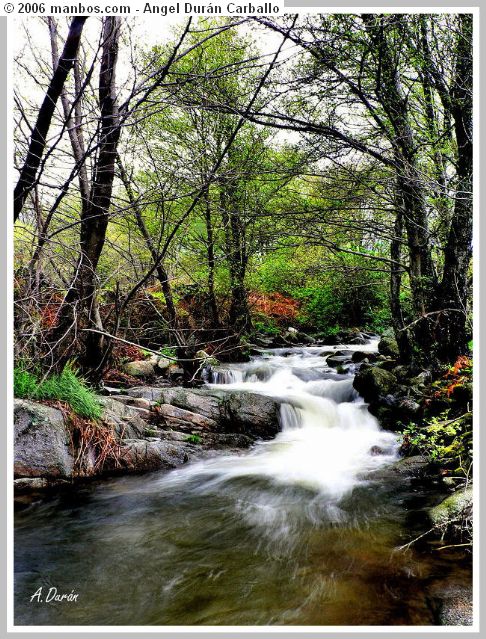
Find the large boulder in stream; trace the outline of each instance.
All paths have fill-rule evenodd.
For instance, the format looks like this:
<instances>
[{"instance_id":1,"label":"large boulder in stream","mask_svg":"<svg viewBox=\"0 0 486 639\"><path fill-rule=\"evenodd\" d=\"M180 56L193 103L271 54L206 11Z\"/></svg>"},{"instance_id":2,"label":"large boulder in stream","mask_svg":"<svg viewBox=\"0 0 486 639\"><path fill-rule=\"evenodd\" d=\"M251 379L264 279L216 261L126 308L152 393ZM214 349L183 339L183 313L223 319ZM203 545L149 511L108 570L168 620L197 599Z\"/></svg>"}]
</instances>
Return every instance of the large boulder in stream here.
<instances>
[{"instance_id":1,"label":"large boulder in stream","mask_svg":"<svg viewBox=\"0 0 486 639\"><path fill-rule=\"evenodd\" d=\"M381 468L369 472L363 475L361 479L385 482L387 484L397 483L401 485L406 481L411 480L423 480L430 476L435 476L434 467L428 459L420 455L402 458Z\"/></svg>"},{"instance_id":2,"label":"large boulder in stream","mask_svg":"<svg viewBox=\"0 0 486 639\"><path fill-rule=\"evenodd\" d=\"M396 392L398 383L397 377L391 372L375 366L369 366L360 370L356 375L353 383L354 387L367 403L375 401L380 397L385 397Z\"/></svg>"},{"instance_id":3,"label":"large boulder in stream","mask_svg":"<svg viewBox=\"0 0 486 639\"><path fill-rule=\"evenodd\" d=\"M154 412L165 429L161 431L160 437L140 439L140 432L136 427L143 428L142 422L128 405L112 399L110 405L119 404L118 419L122 422L121 427L128 426L135 439L123 441L120 472L135 472L176 467L186 461L196 453L188 442L187 435L194 433L201 435L204 446L212 446L216 449L224 446L245 447L256 438L268 439L275 436L279 430L279 402L255 393L229 389L200 388L194 389L179 387L165 388L142 386L126 390L126 397L142 399L155 403ZM172 434L171 439L165 438L164 434Z\"/></svg>"},{"instance_id":4,"label":"large boulder in stream","mask_svg":"<svg viewBox=\"0 0 486 639\"><path fill-rule=\"evenodd\" d=\"M235 432L248 434L260 438L270 438L275 436L279 430L279 412L280 404L272 399L256 393L237 391L231 391L223 394L222 419L225 432Z\"/></svg>"},{"instance_id":5,"label":"large boulder in stream","mask_svg":"<svg viewBox=\"0 0 486 639\"><path fill-rule=\"evenodd\" d=\"M217 431L217 422L209 417L169 404L161 404L155 408L157 416L162 419L166 426L182 432L205 431Z\"/></svg>"},{"instance_id":6,"label":"large boulder in stream","mask_svg":"<svg viewBox=\"0 0 486 639\"><path fill-rule=\"evenodd\" d=\"M399 349L398 344L395 338L390 335L384 335L381 339L378 345L378 349L379 353L385 356L389 356L396 359L399 355Z\"/></svg>"},{"instance_id":7,"label":"large boulder in stream","mask_svg":"<svg viewBox=\"0 0 486 639\"><path fill-rule=\"evenodd\" d=\"M103 407L103 421L112 428L115 433L120 440L127 439L142 438L147 427L146 422L141 418L137 410L121 401L120 398L100 397L99 400Z\"/></svg>"},{"instance_id":8,"label":"large boulder in stream","mask_svg":"<svg viewBox=\"0 0 486 639\"><path fill-rule=\"evenodd\" d=\"M126 472L130 473L173 469L187 462L189 458L184 442L175 442L165 441L158 438L148 438L143 440L138 439L130 440L126 440L120 451L120 455L118 461L118 467L111 471L122 473Z\"/></svg>"},{"instance_id":9,"label":"large boulder in stream","mask_svg":"<svg viewBox=\"0 0 486 639\"><path fill-rule=\"evenodd\" d=\"M71 476L73 470L74 462L71 452L69 434L65 426L63 413L55 408L26 400L14 399L14 477L23 477L66 478Z\"/></svg>"},{"instance_id":10,"label":"large boulder in stream","mask_svg":"<svg viewBox=\"0 0 486 639\"><path fill-rule=\"evenodd\" d=\"M210 393L207 389L188 389L181 387L162 389L158 401L165 404L169 404L203 416L217 423L221 416L221 401L219 397Z\"/></svg>"},{"instance_id":11,"label":"large boulder in stream","mask_svg":"<svg viewBox=\"0 0 486 639\"><path fill-rule=\"evenodd\" d=\"M352 351L337 351L336 353L329 356L326 360L326 364L330 367L336 368L341 367L352 362Z\"/></svg>"}]
</instances>

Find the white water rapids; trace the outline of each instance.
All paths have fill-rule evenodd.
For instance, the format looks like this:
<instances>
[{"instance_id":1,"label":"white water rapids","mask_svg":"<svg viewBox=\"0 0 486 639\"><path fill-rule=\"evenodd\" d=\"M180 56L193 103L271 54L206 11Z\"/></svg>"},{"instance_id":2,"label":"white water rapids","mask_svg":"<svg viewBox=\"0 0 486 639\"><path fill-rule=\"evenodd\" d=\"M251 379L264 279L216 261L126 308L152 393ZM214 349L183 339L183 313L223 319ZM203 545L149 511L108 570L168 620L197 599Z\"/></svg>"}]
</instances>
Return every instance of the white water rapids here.
<instances>
[{"instance_id":1,"label":"white water rapids","mask_svg":"<svg viewBox=\"0 0 486 639\"><path fill-rule=\"evenodd\" d=\"M352 374L340 375L326 364L326 354L345 349L367 351L376 350L377 341L361 346L311 347L276 349L253 359L249 363L233 365L228 370L218 372L213 376L217 381L228 383L210 384L210 387L259 393L281 402L280 415L281 430L273 440L257 443L248 453L241 455L228 455L199 462L173 472L162 479L162 483L174 485L197 478L198 490L202 492L220 488L227 482L239 478L263 478L279 486L299 486L317 493L332 503L336 503L362 481L361 476L396 459L397 439L395 434L382 430L354 389Z\"/></svg>"}]
</instances>

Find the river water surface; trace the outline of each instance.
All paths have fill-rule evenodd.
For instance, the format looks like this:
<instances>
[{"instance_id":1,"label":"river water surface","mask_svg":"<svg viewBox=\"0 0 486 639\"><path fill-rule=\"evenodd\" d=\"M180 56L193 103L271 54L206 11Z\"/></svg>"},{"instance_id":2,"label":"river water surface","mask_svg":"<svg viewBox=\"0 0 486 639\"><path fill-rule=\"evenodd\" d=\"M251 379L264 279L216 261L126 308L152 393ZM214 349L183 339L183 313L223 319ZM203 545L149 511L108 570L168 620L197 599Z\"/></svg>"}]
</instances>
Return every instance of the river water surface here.
<instances>
[{"instance_id":1,"label":"river water surface","mask_svg":"<svg viewBox=\"0 0 486 639\"><path fill-rule=\"evenodd\" d=\"M327 366L324 355L337 347L276 349L245 364L237 364L212 376L215 385L261 393L281 400L281 431L273 441L261 442L240 455L222 455L171 471L108 480L30 507L15 514L15 623L21 625L428 625L436 623L427 591L436 580L463 578L455 560L443 554L396 550L424 529L425 509L432 497L407 483L365 479L367 473L397 460L398 436L382 429L352 387L352 371L342 376ZM41 602L31 596L41 587L44 598L52 587L60 594L78 593L77 602ZM376 341L367 345L349 347L355 350L375 350Z\"/></svg>"}]
</instances>

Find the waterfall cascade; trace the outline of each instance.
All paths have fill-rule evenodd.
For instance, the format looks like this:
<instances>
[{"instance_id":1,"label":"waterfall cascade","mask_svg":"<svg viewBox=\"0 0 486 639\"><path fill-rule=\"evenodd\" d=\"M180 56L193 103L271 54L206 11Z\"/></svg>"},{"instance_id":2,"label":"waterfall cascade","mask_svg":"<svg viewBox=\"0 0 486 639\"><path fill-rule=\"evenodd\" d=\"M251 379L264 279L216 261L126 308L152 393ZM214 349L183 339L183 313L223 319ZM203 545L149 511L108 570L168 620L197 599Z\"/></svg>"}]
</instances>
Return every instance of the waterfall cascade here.
<instances>
[{"instance_id":1,"label":"waterfall cascade","mask_svg":"<svg viewBox=\"0 0 486 639\"><path fill-rule=\"evenodd\" d=\"M257 443L249 453L241 456L226 456L204 461L180 470L168 477L167 481L183 481L196 475L200 476L199 489L207 488L241 477L263 477L278 485L298 485L317 491L335 502L360 482L360 476L396 459L397 439L393 433L382 430L354 389L352 375L338 375L327 364L324 355L330 348L305 347L292 349L276 349L272 353L254 358L250 362L214 371L211 386L260 393L281 402L280 416L281 430L274 440ZM376 341L355 349L370 350L376 348Z\"/></svg>"}]
</instances>

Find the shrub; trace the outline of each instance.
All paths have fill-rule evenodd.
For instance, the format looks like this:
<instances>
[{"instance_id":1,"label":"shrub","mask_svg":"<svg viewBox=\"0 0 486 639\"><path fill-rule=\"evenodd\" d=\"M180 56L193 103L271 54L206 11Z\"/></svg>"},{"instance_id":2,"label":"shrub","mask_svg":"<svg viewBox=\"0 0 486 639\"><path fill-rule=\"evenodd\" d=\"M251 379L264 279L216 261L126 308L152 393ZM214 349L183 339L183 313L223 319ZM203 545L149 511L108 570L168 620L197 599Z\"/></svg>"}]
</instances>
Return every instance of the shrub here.
<instances>
[{"instance_id":1,"label":"shrub","mask_svg":"<svg viewBox=\"0 0 486 639\"><path fill-rule=\"evenodd\" d=\"M295 291L295 295L302 303L299 319L301 323L327 333L335 326L339 325L344 328L356 326L379 332L390 325L390 314L388 306L387 292L382 282L364 281L360 282L358 276L363 277L362 272L354 276L337 272L331 281L301 288Z\"/></svg>"},{"instance_id":2,"label":"shrub","mask_svg":"<svg viewBox=\"0 0 486 639\"><path fill-rule=\"evenodd\" d=\"M66 402L77 415L89 419L96 420L101 417L102 407L93 391L87 387L71 364L68 364L60 374L55 374L40 382L34 374L19 366L14 369L14 395L20 398L36 400L56 400Z\"/></svg>"},{"instance_id":3,"label":"shrub","mask_svg":"<svg viewBox=\"0 0 486 639\"><path fill-rule=\"evenodd\" d=\"M449 409L437 416L426 420L424 425L420 427L411 422L404 431L404 439L410 447L431 460L459 475L469 475L472 458L472 413L465 413L453 419L449 419Z\"/></svg>"},{"instance_id":4,"label":"shrub","mask_svg":"<svg viewBox=\"0 0 486 639\"><path fill-rule=\"evenodd\" d=\"M280 332L274 320L262 314L258 314L256 319L253 320L253 328L255 333L263 333L269 335L276 335Z\"/></svg>"},{"instance_id":5,"label":"shrub","mask_svg":"<svg viewBox=\"0 0 486 639\"><path fill-rule=\"evenodd\" d=\"M299 302L288 295L285 296L278 292L266 293L253 291L249 295L249 302L253 314L257 317L262 316L271 319L276 323L280 323L284 325L294 321L297 317L299 308Z\"/></svg>"},{"instance_id":6,"label":"shrub","mask_svg":"<svg viewBox=\"0 0 486 639\"><path fill-rule=\"evenodd\" d=\"M176 359L177 357L177 353L176 348L168 346L164 346L166 347L162 347L159 351L160 356L169 358L170 359Z\"/></svg>"}]
</instances>

